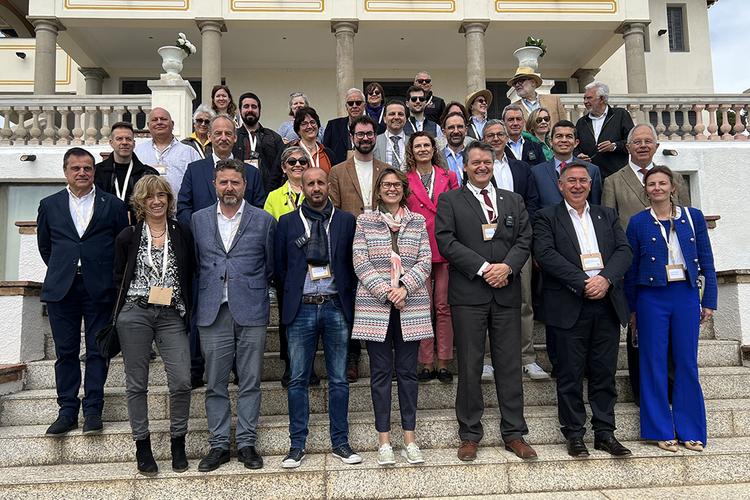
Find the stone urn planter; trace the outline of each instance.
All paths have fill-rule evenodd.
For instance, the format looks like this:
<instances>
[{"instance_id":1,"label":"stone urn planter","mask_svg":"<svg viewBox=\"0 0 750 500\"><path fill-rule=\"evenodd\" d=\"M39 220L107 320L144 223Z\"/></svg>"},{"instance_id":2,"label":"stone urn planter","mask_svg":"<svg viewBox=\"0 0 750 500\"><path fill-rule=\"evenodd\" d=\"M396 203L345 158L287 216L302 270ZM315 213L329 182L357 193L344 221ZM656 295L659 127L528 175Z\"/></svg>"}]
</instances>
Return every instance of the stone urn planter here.
<instances>
[{"instance_id":1,"label":"stone urn planter","mask_svg":"<svg viewBox=\"0 0 750 500\"><path fill-rule=\"evenodd\" d=\"M530 67L536 72L538 72L538 60L543 52L541 48L536 46L524 46L514 51L513 55L518 59L518 67Z\"/></svg>"},{"instance_id":2,"label":"stone urn planter","mask_svg":"<svg viewBox=\"0 0 750 500\"><path fill-rule=\"evenodd\" d=\"M179 77L183 67L183 61L188 55L186 51L177 46L162 46L157 51L162 58L162 67L168 77Z\"/></svg>"}]
</instances>

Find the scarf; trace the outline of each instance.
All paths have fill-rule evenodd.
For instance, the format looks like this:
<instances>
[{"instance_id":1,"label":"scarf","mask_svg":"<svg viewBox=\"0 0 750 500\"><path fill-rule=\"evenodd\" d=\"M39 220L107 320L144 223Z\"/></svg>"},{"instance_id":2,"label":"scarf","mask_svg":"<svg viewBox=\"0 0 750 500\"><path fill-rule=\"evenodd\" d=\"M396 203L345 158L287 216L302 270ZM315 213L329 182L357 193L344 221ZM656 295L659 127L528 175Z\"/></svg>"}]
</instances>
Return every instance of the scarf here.
<instances>
[{"instance_id":1,"label":"scarf","mask_svg":"<svg viewBox=\"0 0 750 500\"><path fill-rule=\"evenodd\" d=\"M333 210L333 206L330 200L322 210L318 211L309 206L309 202L306 198L300 206L303 216L307 219L310 224L310 237L305 247L306 259L309 264L315 266L321 266L329 264L329 256L328 239L326 231L326 223L331 217Z\"/></svg>"},{"instance_id":2,"label":"scarf","mask_svg":"<svg viewBox=\"0 0 750 500\"><path fill-rule=\"evenodd\" d=\"M381 205L379 209L383 219L387 225L391 232L392 251L390 257L391 267L390 271L391 287L399 287L400 278L404 273L400 256L398 250L397 240L403 219L406 213L405 209L401 206L395 214L392 214Z\"/></svg>"}]
</instances>

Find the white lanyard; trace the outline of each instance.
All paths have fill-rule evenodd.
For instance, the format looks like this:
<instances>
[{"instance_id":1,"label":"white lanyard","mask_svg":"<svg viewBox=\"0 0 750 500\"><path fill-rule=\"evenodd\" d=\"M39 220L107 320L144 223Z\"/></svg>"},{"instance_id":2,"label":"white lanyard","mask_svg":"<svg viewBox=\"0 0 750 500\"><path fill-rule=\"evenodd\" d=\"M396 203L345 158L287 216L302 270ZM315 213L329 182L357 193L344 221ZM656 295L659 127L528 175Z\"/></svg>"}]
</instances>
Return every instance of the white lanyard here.
<instances>
[{"instance_id":1,"label":"white lanyard","mask_svg":"<svg viewBox=\"0 0 750 500\"><path fill-rule=\"evenodd\" d=\"M399 165L404 165L405 144L403 150L400 154L396 153L394 140L393 142L392 137L400 137L401 136L397 136L393 135L393 136L388 137L388 141L389 145L388 146L390 149L392 156L396 157L399 161Z\"/></svg>"},{"instance_id":2,"label":"white lanyard","mask_svg":"<svg viewBox=\"0 0 750 500\"><path fill-rule=\"evenodd\" d=\"M300 140L299 143L305 151L309 157L314 168L319 168L320 157L319 152L319 147L316 141L316 149L312 152L308 149L302 140ZM317 157L317 162L316 159L316 155Z\"/></svg>"},{"instance_id":3,"label":"white lanyard","mask_svg":"<svg viewBox=\"0 0 750 500\"><path fill-rule=\"evenodd\" d=\"M417 122L416 118L410 118L410 122L412 123L414 130L415 131L423 131L424 124L424 120L420 122ZM418 128L417 123L421 123L422 124L422 128Z\"/></svg>"},{"instance_id":4,"label":"white lanyard","mask_svg":"<svg viewBox=\"0 0 750 500\"><path fill-rule=\"evenodd\" d=\"M311 232L308 222L301 209L300 208L299 214L303 224L305 230L305 234L309 239ZM331 215L326 226L325 227L327 235L332 221L335 210L335 207L332 207Z\"/></svg>"},{"instance_id":5,"label":"white lanyard","mask_svg":"<svg viewBox=\"0 0 750 500\"><path fill-rule=\"evenodd\" d=\"M158 270L153 262L152 255L152 237L149 225L145 224L147 239L147 250L148 264L152 269L157 278L157 283L162 284L167 272L168 258L168 252L169 238L167 224L165 227L162 263L162 270L161 274L158 274ZM150 278L150 273L149 276L149 284L151 287Z\"/></svg>"},{"instance_id":6,"label":"white lanyard","mask_svg":"<svg viewBox=\"0 0 750 500\"><path fill-rule=\"evenodd\" d=\"M291 185L288 180L287 183L287 187L288 191L287 194L289 202L292 206L294 210L298 208L297 200L301 197L301 193L297 193L292 189Z\"/></svg>"},{"instance_id":7,"label":"white lanyard","mask_svg":"<svg viewBox=\"0 0 750 500\"><path fill-rule=\"evenodd\" d=\"M476 126L472 120L471 126L475 133L475 138L476 136L477 140L480 140L482 137Z\"/></svg>"},{"instance_id":8,"label":"white lanyard","mask_svg":"<svg viewBox=\"0 0 750 500\"><path fill-rule=\"evenodd\" d=\"M493 197L493 193L487 188L491 185L488 184L488 186L484 188L478 188L472 185L473 189L478 189L477 194L479 196L476 196L482 208L489 223L493 223L497 220L498 214L496 210L492 206L485 204L484 197L481 192L481 189L487 189L487 195L491 200ZM488 213L493 212L494 217L491 221Z\"/></svg>"},{"instance_id":9,"label":"white lanyard","mask_svg":"<svg viewBox=\"0 0 750 500\"><path fill-rule=\"evenodd\" d=\"M669 255L668 257L669 259L668 264L675 264L677 261L676 257L677 253L674 242L677 237L674 221L675 220L670 218L670 237L674 232L674 238L668 238L666 230L664 226L655 213L655 211L651 207L650 212L653 218L659 226L660 232L667 246Z\"/></svg>"},{"instance_id":10,"label":"white lanyard","mask_svg":"<svg viewBox=\"0 0 750 500\"><path fill-rule=\"evenodd\" d=\"M383 106L381 110L379 118L377 123L379 124L382 123L383 119L384 112L385 108L385 106Z\"/></svg>"},{"instance_id":11,"label":"white lanyard","mask_svg":"<svg viewBox=\"0 0 750 500\"><path fill-rule=\"evenodd\" d=\"M257 141L257 137L254 137L252 132L248 131L248 134L251 152L255 152L256 151Z\"/></svg>"},{"instance_id":12,"label":"white lanyard","mask_svg":"<svg viewBox=\"0 0 750 500\"><path fill-rule=\"evenodd\" d=\"M433 197L435 178L435 169L433 165L430 175L429 182L429 187L426 188L428 196L428 197L431 201ZM420 177L421 179L421 173L420 175L419 173Z\"/></svg>"},{"instance_id":13,"label":"white lanyard","mask_svg":"<svg viewBox=\"0 0 750 500\"><path fill-rule=\"evenodd\" d=\"M131 159L124 181L123 186L122 192L121 192L117 178L116 173L114 181L116 194L116 195L120 200L125 201L125 197L129 181L133 168L133 160Z\"/></svg>"},{"instance_id":14,"label":"white lanyard","mask_svg":"<svg viewBox=\"0 0 750 500\"><path fill-rule=\"evenodd\" d=\"M174 144L176 140L173 138L172 142L162 151L160 152L157 147L155 143L152 144L155 151L156 159L158 164L163 165L162 161L164 156L166 156L169 151Z\"/></svg>"}]
</instances>

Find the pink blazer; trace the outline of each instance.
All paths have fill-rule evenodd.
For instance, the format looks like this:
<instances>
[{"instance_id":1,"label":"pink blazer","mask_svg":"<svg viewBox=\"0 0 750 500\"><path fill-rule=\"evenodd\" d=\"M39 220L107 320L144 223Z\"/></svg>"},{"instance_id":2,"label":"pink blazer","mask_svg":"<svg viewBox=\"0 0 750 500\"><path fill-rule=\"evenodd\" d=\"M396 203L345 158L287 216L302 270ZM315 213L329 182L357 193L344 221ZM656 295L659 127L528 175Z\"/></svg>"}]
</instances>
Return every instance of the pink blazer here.
<instances>
[{"instance_id":1,"label":"pink blazer","mask_svg":"<svg viewBox=\"0 0 750 500\"><path fill-rule=\"evenodd\" d=\"M436 174L433 190L433 195L434 201L429 198L427 191L424 187L417 171L414 170L407 173L407 177L411 193L407 201L408 208L413 212L423 215L426 221L426 228L429 238L430 245L432 253L432 262L447 262L439 253L435 236L435 218L437 211L437 204L440 194L455 189L459 187L455 172L450 171L438 166L434 166Z\"/></svg>"}]
</instances>

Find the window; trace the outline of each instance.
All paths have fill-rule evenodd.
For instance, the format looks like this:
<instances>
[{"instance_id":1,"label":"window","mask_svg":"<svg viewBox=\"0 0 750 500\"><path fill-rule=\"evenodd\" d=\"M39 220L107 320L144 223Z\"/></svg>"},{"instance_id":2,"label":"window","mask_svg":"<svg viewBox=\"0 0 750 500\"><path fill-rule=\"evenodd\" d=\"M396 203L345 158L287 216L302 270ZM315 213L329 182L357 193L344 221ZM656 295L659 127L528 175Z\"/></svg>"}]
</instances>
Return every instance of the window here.
<instances>
[{"instance_id":1,"label":"window","mask_svg":"<svg viewBox=\"0 0 750 500\"><path fill-rule=\"evenodd\" d=\"M685 10L685 5L667 5L667 27L669 39L669 46L670 52L688 52L687 37L687 32Z\"/></svg>"}]
</instances>

